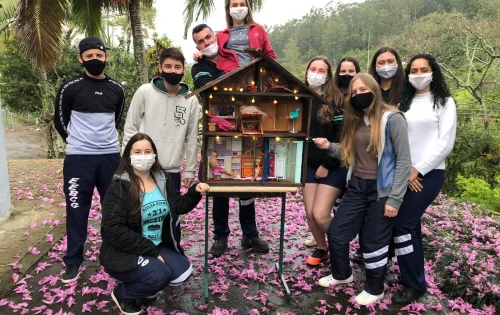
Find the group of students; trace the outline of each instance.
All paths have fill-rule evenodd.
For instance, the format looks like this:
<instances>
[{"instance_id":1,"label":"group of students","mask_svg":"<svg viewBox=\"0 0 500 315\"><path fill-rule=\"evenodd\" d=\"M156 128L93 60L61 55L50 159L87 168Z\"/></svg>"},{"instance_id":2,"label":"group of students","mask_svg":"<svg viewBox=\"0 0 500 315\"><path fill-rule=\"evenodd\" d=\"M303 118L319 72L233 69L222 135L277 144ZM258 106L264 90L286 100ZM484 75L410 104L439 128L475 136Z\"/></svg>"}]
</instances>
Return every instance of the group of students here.
<instances>
[{"instance_id":1,"label":"group of students","mask_svg":"<svg viewBox=\"0 0 500 315\"><path fill-rule=\"evenodd\" d=\"M444 160L453 148L456 126L456 108L438 64L431 55L415 55L404 68L396 50L385 46L374 55L368 74L360 72L359 63L352 57L342 58L334 73L332 63L324 56L314 57L307 66L304 81L314 91L324 97L328 104L313 103L310 135L315 141L309 144L305 185L303 193L308 226L313 236L305 245L316 246L306 263L315 266L330 258L332 274L318 280L320 285L326 287L354 281L349 260L349 243L359 234L360 249L354 258L365 263L366 281L364 290L355 299L365 306L382 298L388 260L397 255L404 290L393 295L394 302L407 304L423 295L426 290L420 220L423 213L436 197L444 182ZM156 294L167 286L179 285L190 279L192 268L181 247L180 215L191 211L210 187L204 183L195 183L199 103L196 98L184 99L190 88L182 82L186 67L184 55L176 47L162 51L158 68L160 76L136 90L127 114L121 151L116 127L123 113L125 100L122 86L104 73L108 58L107 49L99 38L88 37L80 42L78 59L85 69L83 74L63 84L56 95L54 125L67 144L63 171L67 213L67 253L64 258L65 269L61 279L66 284L79 277L93 191L96 186L101 198L102 211L100 263L109 274L120 281L110 296L123 314L139 314L142 305L156 298ZM276 57L264 28L254 21L249 0L225 0L227 29L215 34L207 24L200 24L193 29L192 36L198 50L191 73L196 89L251 61L252 57L244 51L248 47L260 49L272 58ZM255 200L240 198L239 203L239 218L243 235L241 246L266 254L270 247L259 237L255 217ZM229 198L213 198L214 241L210 253L217 258L227 251ZM187 159L184 184L188 191L181 196L181 168L185 152Z\"/></svg>"}]
</instances>

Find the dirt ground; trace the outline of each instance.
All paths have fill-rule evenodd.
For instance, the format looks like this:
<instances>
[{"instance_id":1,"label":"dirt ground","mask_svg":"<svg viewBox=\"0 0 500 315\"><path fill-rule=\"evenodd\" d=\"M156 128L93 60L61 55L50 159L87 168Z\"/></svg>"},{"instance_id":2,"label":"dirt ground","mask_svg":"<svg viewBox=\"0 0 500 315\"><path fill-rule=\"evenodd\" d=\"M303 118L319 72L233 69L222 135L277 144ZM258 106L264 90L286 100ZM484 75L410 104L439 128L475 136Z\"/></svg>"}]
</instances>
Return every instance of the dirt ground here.
<instances>
[{"instance_id":1,"label":"dirt ground","mask_svg":"<svg viewBox=\"0 0 500 315\"><path fill-rule=\"evenodd\" d=\"M21 125L17 125L13 131L11 128L6 127L4 132L6 145L7 160L30 159L42 159L47 158L46 149L47 148L46 141L44 134L44 130L39 127L31 126L25 124Z\"/></svg>"}]
</instances>

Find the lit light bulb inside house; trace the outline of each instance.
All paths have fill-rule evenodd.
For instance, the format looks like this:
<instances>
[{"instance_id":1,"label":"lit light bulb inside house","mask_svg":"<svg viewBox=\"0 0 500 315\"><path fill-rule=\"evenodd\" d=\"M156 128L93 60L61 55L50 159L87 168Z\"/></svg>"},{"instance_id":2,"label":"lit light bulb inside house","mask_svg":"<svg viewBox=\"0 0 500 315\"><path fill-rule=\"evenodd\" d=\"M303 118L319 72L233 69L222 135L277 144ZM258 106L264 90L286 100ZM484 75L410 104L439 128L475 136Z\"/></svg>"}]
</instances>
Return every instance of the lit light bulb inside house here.
<instances>
[{"instance_id":1,"label":"lit light bulb inside house","mask_svg":"<svg viewBox=\"0 0 500 315\"><path fill-rule=\"evenodd\" d=\"M251 101L253 103L255 103L255 99L253 97Z\"/></svg>"},{"instance_id":2,"label":"lit light bulb inside house","mask_svg":"<svg viewBox=\"0 0 500 315\"><path fill-rule=\"evenodd\" d=\"M220 138L217 134L216 139L217 140L221 139Z\"/></svg>"},{"instance_id":3,"label":"lit light bulb inside house","mask_svg":"<svg viewBox=\"0 0 500 315\"><path fill-rule=\"evenodd\" d=\"M230 86L229 91L232 91L234 89L231 87Z\"/></svg>"},{"instance_id":4,"label":"lit light bulb inside house","mask_svg":"<svg viewBox=\"0 0 500 315\"><path fill-rule=\"evenodd\" d=\"M277 77L275 80L275 82L278 82L279 81Z\"/></svg>"},{"instance_id":5,"label":"lit light bulb inside house","mask_svg":"<svg viewBox=\"0 0 500 315\"><path fill-rule=\"evenodd\" d=\"M208 115L209 111L208 113L208 110L205 110L205 114Z\"/></svg>"},{"instance_id":6,"label":"lit light bulb inside house","mask_svg":"<svg viewBox=\"0 0 500 315\"><path fill-rule=\"evenodd\" d=\"M293 93L297 94L295 93L297 93L299 92L295 89L294 88Z\"/></svg>"},{"instance_id":7,"label":"lit light bulb inside house","mask_svg":"<svg viewBox=\"0 0 500 315\"><path fill-rule=\"evenodd\" d=\"M233 101L235 101L235 97L233 95L231 99Z\"/></svg>"},{"instance_id":8,"label":"lit light bulb inside house","mask_svg":"<svg viewBox=\"0 0 500 315\"><path fill-rule=\"evenodd\" d=\"M296 100L298 100L300 98L296 96L295 99Z\"/></svg>"},{"instance_id":9,"label":"lit light bulb inside house","mask_svg":"<svg viewBox=\"0 0 500 315\"><path fill-rule=\"evenodd\" d=\"M217 91L218 89L217 85L216 87L215 85L213 88L214 91Z\"/></svg>"},{"instance_id":10,"label":"lit light bulb inside house","mask_svg":"<svg viewBox=\"0 0 500 315\"><path fill-rule=\"evenodd\" d=\"M229 89L226 87L224 87L224 91L227 91Z\"/></svg>"},{"instance_id":11,"label":"lit light bulb inside house","mask_svg":"<svg viewBox=\"0 0 500 315\"><path fill-rule=\"evenodd\" d=\"M255 85L255 83L252 79L251 84L251 85Z\"/></svg>"},{"instance_id":12,"label":"lit light bulb inside house","mask_svg":"<svg viewBox=\"0 0 500 315\"><path fill-rule=\"evenodd\" d=\"M245 90L242 88L240 88L240 92L243 92Z\"/></svg>"},{"instance_id":13,"label":"lit light bulb inside house","mask_svg":"<svg viewBox=\"0 0 500 315\"><path fill-rule=\"evenodd\" d=\"M274 100L274 104L277 104L278 103L276 99Z\"/></svg>"},{"instance_id":14,"label":"lit light bulb inside house","mask_svg":"<svg viewBox=\"0 0 500 315\"><path fill-rule=\"evenodd\" d=\"M280 141L280 137L276 137L275 141L276 139L276 142L278 142Z\"/></svg>"}]
</instances>

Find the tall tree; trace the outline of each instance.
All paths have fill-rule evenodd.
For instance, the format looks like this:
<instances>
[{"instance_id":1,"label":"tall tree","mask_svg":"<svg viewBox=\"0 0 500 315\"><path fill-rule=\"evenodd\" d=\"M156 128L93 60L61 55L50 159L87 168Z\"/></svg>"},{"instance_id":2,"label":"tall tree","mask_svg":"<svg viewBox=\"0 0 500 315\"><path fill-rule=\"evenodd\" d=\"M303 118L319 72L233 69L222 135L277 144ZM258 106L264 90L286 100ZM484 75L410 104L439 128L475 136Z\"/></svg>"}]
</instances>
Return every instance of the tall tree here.
<instances>
[{"instance_id":1,"label":"tall tree","mask_svg":"<svg viewBox=\"0 0 500 315\"><path fill-rule=\"evenodd\" d=\"M146 63L146 55L144 41L144 37L141 19L140 10L140 0L130 0L129 7L129 11L132 33L134 45L134 54L139 67L139 72L141 79L142 83L149 83L148 70Z\"/></svg>"}]
</instances>

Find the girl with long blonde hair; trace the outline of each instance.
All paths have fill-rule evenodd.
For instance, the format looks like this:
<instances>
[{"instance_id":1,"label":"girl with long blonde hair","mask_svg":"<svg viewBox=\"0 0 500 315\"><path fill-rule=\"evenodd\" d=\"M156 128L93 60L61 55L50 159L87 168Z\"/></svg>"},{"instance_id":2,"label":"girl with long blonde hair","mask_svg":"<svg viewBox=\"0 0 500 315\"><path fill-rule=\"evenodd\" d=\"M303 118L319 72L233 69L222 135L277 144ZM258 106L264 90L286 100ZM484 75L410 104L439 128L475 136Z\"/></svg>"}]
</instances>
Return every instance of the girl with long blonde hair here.
<instances>
[{"instance_id":1,"label":"girl with long blonde hair","mask_svg":"<svg viewBox=\"0 0 500 315\"><path fill-rule=\"evenodd\" d=\"M352 269L349 262L349 243L361 229L361 247L365 261L366 279L364 290L356 297L356 302L361 305L367 305L382 299L384 295L384 281L389 254L389 247L396 216L406 191L411 166L407 124L403 115L396 109L383 102L380 89L374 78L368 74L362 73L355 76L350 83L344 110L344 123L341 143L338 145L323 138L314 139L317 146L326 150L330 156L340 158L342 164L349 169L347 177L348 188L327 232L330 252L331 274L319 280L320 286L327 287L353 281Z\"/></svg>"}]
</instances>

